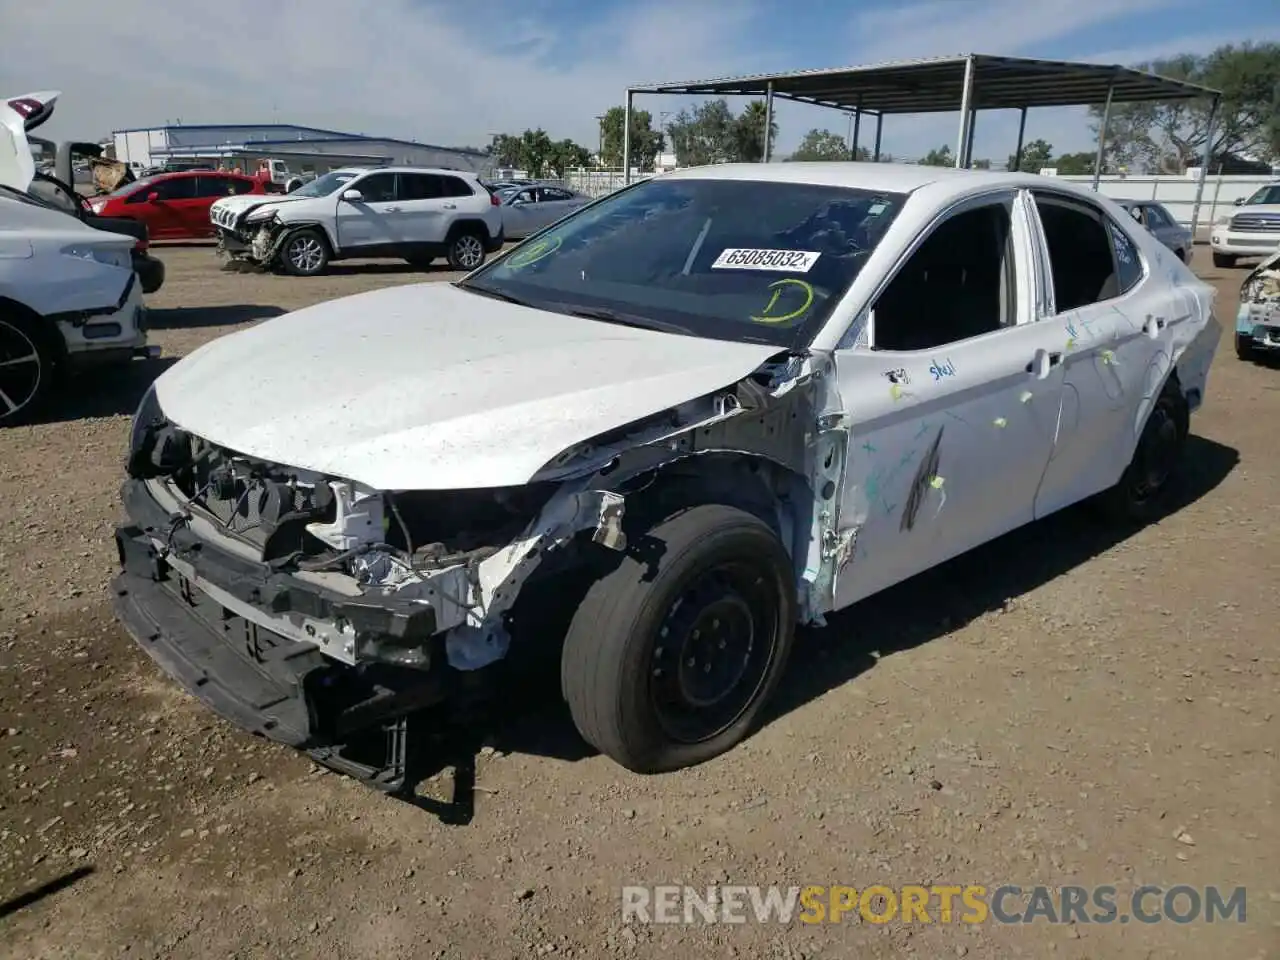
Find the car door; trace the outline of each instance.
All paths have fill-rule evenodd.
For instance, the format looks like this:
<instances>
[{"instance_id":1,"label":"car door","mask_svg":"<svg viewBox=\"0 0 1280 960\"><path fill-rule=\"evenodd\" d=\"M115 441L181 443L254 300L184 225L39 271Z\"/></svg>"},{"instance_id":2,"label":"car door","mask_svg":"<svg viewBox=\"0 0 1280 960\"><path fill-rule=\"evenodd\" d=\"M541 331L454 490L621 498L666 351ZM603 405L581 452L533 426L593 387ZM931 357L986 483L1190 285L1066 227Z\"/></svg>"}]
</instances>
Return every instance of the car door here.
<instances>
[{"instance_id":1,"label":"car door","mask_svg":"<svg viewBox=\"0 0 1280 960\"><path fill-rule=\"evenodd\" d=\"M196 202L184 207L183 211L193 236L213 236L213 228L210 220L209 211L214 202L227 196L236 195L239 181L231 177L212 173L197 175L195 191Z\"/></svg>"},{"instance_id":2,"label":"car door","mask_svg":"<svg viewBox=\"0 0 1280 960\"><path fill-rule=\"evenodd\" d=\"M540 214L539 219L541 226L547 226L566 216L583 204L571 192L555 187L544 187L539 189L538 205Z\"/></svg>"},{"instance_id":3,"label":"car door","mask_svg":"<svg viewBox=\"0 0 1280 960\"><path fill-rule=\"evenodd\" d=\"M1160 204L1145 204L1145 209L1148 229L1168 248L1180 254L1187 243L1185 231Z\"/></svg>"},{"instance_id":4,"label":"car door","mask_svg":"<svg viewBox=\"0 0 1280 960\"><path fill-rule=\"evenodd\" d=\"M841 530L855 530L854 550L835 578L835 607L845 606L1032 520L1035 494L1051 452L1061 390L1061 338L1033 320L1040 279L1025 198L1012 189L974 196L943 212L923 234L872 300L858 343L835 352L840 404L851 424L839 513Z\"/></svg>"},{"instance_id":5,"label":"car door","mask_svg":"<svg viewBox=\"0 0 1280 960\"><path fill-rule=\"evenodd\" d=\"M457 208L455 203L445 197L444 177L423 173L400 173L399 178L399 231L408 243L437 244L442 242L447 232L447 205Z\"/></svg>"},{"instance_id":6,"label":"car door","mask_svg":"<svg viewBox=\"0 0 1280 960\"><path fill-rule=\"evenodd\" d=\"M520 239L528 236L539 228L538 221L536 188L526 188L517 191L503 203L502 209L504 230L508 239Z\"/></svg>"},{"instance_id":7,"label":"car door","mask_svg":"<svg viewBox=\"0 0 1280 960\"><path fill-rule=\"evenodd\" d=\"M392 247L401 241L396 221L401 209L397 196L397 174L390 172L372 172L350 182L340 190L336 214L338 245L342 251L363 251L372 255L380 248ZM345 200L344 195L353 190L361 194L358 200Z\"/></svg>"},{"instance_id":8,"label":"car door","mask_svg":"<svg viewBox=\"0 0 1280 960\"><path fill-rule=\"evenodd\" d=\"M1168 369L1172 315L1164 287L1135 240L1136 226L1111 218L1103 208L1082 198L1041 189L1033 190L1034 227L1039 241L1042 269L1051 280L1036 323L1052 330L1064 355L1062 402L1055 444L1036 497L1035 514L1039 518L1115 484L1127 464L1151 402Z\"/></svg>"},{"instance_id":9,"label":"car door","mask_svg":"<svg viewBox=\"0 0 1280 960\"><path fill-rule=\"evenodd\" d=\"M190 236L188 223L182 205L191 203L195 197L195 178L187 176L160 177L126 197L124 213L147 224L150 240L186 239Z\"/></svg>"}]
</instances>

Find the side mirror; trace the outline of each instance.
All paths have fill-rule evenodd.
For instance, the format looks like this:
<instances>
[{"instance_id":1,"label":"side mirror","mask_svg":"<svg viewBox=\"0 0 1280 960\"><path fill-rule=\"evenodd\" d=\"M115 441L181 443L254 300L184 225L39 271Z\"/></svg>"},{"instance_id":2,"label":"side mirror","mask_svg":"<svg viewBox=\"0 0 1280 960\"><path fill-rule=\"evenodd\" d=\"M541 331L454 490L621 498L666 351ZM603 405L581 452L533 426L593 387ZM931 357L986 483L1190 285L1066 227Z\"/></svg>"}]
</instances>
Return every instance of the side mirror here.
<instances>
[{"instance_id":1,"label":"side mirror","mask_svg":"<svg viewBox=\"0 0 1280 960\"><path fill-rule=\"evenodd\" d=\"M1240 206L1245 204L1245 198L1241 197L1237 197L1233 202L1235 206Z\"/></svg>"},{"instance_id":2,"label":"side mirror","mask_svg":"<svg viewBox=\"0 0 1280 960\"><path fill-rule=\"evenodd\" d=\"M363 194L358 189L350 189L343 192L341 196L341 199L347 202L356 203L363 201Z\"/></svg>"},{"instance_id":3,"label":"side mirror","mask_svg":"<svg viewBox=\"0 0 1280 960\"><path fill-rule=\"evenodd\" d=\"M152 204L158 203L160 199L158 192L152 192L147 195L146 200L147 203Z\"/></svg>"}]
</instances>

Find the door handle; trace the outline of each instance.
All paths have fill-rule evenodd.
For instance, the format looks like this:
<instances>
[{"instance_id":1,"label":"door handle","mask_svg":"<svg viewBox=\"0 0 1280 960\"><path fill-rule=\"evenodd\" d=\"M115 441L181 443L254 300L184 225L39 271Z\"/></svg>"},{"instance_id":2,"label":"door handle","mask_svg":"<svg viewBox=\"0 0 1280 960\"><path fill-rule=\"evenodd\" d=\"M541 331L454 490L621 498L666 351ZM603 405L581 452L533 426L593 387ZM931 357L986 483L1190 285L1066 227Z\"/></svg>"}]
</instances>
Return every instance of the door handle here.
<instances>
[{"instance_id":1,"label":"door handle","mask_svg":"<svg viewBox=\"0 0 1280 960\"><path fill-rule=\"evenodd\" d=\"M456 204L452 203L446 203L442 205L444 209L456 209Z\"/></svg>"},{"instance_id":2,"label":"door handle","mask_svg":"<svg viewBox=\"0 0 1280 960\"><path fill-rule=\"evenodd\" d=\"M385 208L385 212L394 213L401 212L401 208L397 206L390 206Z\"/></svg>"},{"instance_id":3,"label":"door handle","mask_svg":"<svg viewBox=\"0 0 1280 960\"><path fill-rule=\"evenodd\" d=\"M1048 366L1051 368L1062 362L1062 352L1051 352L1047 354ZM1030 374L1037 373L1037 364L1035 359L1025 365L1025 371Z\"/></svg>"}]
</instances>

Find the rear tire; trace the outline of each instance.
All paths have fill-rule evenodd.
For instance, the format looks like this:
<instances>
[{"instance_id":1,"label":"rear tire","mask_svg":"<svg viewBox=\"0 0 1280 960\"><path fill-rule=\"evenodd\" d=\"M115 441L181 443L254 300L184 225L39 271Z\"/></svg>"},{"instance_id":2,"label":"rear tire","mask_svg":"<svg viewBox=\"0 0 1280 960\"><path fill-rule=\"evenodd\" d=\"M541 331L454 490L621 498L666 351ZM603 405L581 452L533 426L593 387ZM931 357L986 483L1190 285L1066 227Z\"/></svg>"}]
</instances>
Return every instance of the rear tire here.
<instances>
[{"instance_id":1,"label":"rear tire","mask_svg":"<svg viewBox=\"0 0 1280 960\"><path fill-rule=\"evenodd\" d=\"M1213 266L1221 268L1231 268L1235 266L1237 257L1233 255L1221 254L1217 252L1213 252L1212 257Z\"/></svg>"},{"instance_id":2,"label":"rear tire","mask_svg":"<svg viewBox=\"0 0 1280 960\"><path fill-rule=\"evenodd\" d=\"M283 243L278 256L284 271L292 276L307 277L320 275L326 271L330 258L327 240L320 231L313 229L303 229L290 234Z\"/></svg>"},{"instance_id":3,"label":"rear tire","mask_svg":"<svg viewBox=\"0 0 1280 960\"><path fill-rule=\"evenodd\" d=\"M453 270L469 272L484 264L486 258L484 239L477 229L465 227L456 232L449 242L447 253L448 262Z\"/></svg>"},{"instance_id":4,"label":"rear tire","mask_svg":"<svg viewBox=\"0 0 1280 960\"><path fill-rule=\"evenodd\" d=\"M1144 525L1157 516L1182 460L1189 431L1189 409L1176 381L1170 378L1150 412L1132 458L1117 484L1099 496L1100 505L1110 520L1128 525Z\"/></svg>"},{"instance_id":5,"label":"rear tire","mask_svg":"<svg viewBox=\"0 0 1280 960\"><path fill-rule=\"evenodd\" d=\"M625 768L638 773L659 773L699 764L730 750L749 735L784 671L794 636L796 592L791 559L774 531L756 516L734 507L712 504L684 508L634 539L621 563L592 585L572 618L561 657L561 687L575 724L584 739Z\"/></svg>"},{"instance_id":6,"label":"rear tire","mask_svg":"<svg viewBox=\"0 0 1280 960\"><path fill-rule=\"evenodd\" d=\"M1237 333L1235 339L1235 351L1238 359L1242 361L1254 361L1256 354L1251 338L1241 334Z\"/></svg>"},{"instance_id":7,"label":"rear tire","mask_svg":"<svg viewBox=\"0 0 1280 960\"><path fill-rule=\"evenodd\" d=\"M53 337L58 336L56 329L51 333L41 328L41 321L8 312L0 314L0 427L15 426L29 422L40 413L48 399L56 378L61 354Z\"/></svg>"}]
</instances>

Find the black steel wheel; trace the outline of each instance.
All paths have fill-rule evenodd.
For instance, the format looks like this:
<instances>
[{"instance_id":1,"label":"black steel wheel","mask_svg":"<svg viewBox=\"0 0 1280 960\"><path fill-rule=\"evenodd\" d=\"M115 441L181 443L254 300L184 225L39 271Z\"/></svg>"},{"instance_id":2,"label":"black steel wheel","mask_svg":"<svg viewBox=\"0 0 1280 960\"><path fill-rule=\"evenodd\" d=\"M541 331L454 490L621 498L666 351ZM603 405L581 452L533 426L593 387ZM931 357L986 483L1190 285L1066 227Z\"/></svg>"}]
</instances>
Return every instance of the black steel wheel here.
<instances>
[{"instance_id":1,"label":"black steel wheel","mask_svg":"<svg viewBox=\"0 0 1280 960\"><path fill-rule=\"evenodd\" d=\"M1108 514L1115 520L1131 523L1147 523L1156 516L1183 457L1189 430L1189 415L1186 402L1175 380L1171 380L1165 387L1150 412L1130 462L1117 484L1102 495L1102 502Z\"/></svg>"},{"instance_id":2,"label":"black steel wheel","mask_svg":"<svg viewBox=\"0 0 1280 960\"><path fill-rule=\"evenodd\" d=\"M626 768L639 773L663 772L700 763L726 752L748 736L784 670L794 634L795 588L791 558L770 526L753 515L734 507L712 504L686 508L635 537L622 563L595 583L573 617L561 658L561 686L576 725L586 740Z\"/></svg>"}]
</instances>

